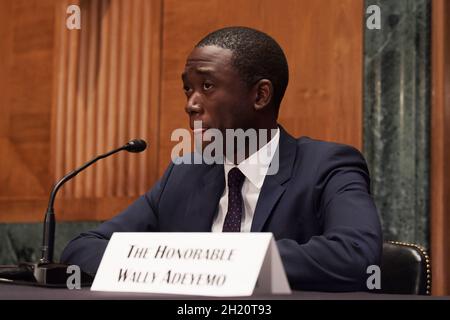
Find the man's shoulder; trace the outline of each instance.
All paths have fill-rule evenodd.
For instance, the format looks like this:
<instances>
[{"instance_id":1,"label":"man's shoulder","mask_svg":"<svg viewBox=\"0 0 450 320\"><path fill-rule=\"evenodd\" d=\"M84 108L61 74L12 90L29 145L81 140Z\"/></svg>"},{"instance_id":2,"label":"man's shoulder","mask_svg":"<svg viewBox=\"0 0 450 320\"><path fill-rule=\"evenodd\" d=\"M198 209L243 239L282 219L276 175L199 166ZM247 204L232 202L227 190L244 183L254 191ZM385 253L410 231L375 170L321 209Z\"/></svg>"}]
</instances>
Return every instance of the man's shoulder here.
<instances>
[{"instance_id":1,"label":"man's shoulder","mask_svg":"<svg viewBox=\"0 0 450 320\"><path fill-rule=\"evenodd\" d=\"M319 167L327 171L329 167L350 166L356 166L365 168L367 165L363 155L358 149L353 146L337 142L333 142L316 139L307 136L303 136L298 138L291 138L295 141L296 155L295 167L300 168L308 168L312 171L319 170Z\"/></svg>"},{"instance_id":2,"label":"man's shoulder","mask_svg":"<svg viewBox=\"0 0 450 320\"><path fill-rule=\"evenodd\" d=\"M314 153L312 154L321 153L325 154L334 153L355 153L360 154L360 151L356 147L346 144L338 142L327 141L316 139L306 136L302 136L298 138L294 138L296 141L297 148L305 152Z\"/></svg>"},{"instance_id":3,"label":"man's shoulder","mask_svg":"<svg viewBox=\"0 0 450 320\"><path fill-rule=\"evenodd\" d=\"M321 140L303 136L304 137L295 138L296 156L293 166L293 175L300 177L299 183L310 183L315 185L318 181L329 176L333 172L338 172L340 169L350 173L349 168L353 168L364 175L368 177L368 170L366 161L360 151L353 146L341 143Z\"/></svg>"}]
</instances>

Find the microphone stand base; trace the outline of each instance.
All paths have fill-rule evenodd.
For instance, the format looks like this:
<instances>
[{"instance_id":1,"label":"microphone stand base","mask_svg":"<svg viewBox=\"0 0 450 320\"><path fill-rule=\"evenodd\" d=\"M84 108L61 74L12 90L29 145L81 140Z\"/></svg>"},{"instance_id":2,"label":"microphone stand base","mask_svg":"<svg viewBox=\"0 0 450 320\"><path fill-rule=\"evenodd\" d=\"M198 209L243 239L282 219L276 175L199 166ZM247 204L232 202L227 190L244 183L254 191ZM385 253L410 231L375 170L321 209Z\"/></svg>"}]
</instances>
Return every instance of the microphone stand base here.
<instances>
[{"instance_id":1,"label":"microphone stand base","mask_svg":"<svg viewBox=\"0 0 450 320\"><path fill-rule=\"evenodd\" d=\"M67 269L70 265L55 263L23 263L16 266L0 266L0 282L4 282L14 284L39 286L50 287L68 287L69 284L74 284L74 282L79 280L80 286L90 286L93 281L93 277L86 273L80 270L79 275L79 279L74 279L75 281L72 281L74 275L76 276L74 272L67 273ZM72 276L72 280L68 278Z\"/></svg>"},{"instance_id":2,"label":"microphone stand base","mask_svg":"<svg viewBox=\"0 0 450 320\"><path fill-rule=\"evenodd\" d=\"M39 263L34 266L34 275L36 282L41 285L60 286L67 287L68 283L68 279L72 283L68 278L73 276L74 272L66 272L69 265L56 263L49 263L43 264ZM79 270L80 279L77 280L80 281L80 285L86 286L92 284L93 278L89 275Z\"/></svg>"}]
</instances>

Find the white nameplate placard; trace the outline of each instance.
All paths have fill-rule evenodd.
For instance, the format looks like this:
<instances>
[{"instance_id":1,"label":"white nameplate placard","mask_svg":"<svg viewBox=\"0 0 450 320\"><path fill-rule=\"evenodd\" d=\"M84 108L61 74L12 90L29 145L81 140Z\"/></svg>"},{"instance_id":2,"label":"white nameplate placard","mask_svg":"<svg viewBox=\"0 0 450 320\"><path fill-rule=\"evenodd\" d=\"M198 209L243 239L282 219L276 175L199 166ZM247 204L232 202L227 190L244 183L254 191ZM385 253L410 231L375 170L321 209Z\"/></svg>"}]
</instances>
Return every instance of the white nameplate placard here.
<instances>
[{"instance_id":1,"label":"white nameplate placard","mask_svg":"<svg viewBox=\"0 0 450 320\"><path fill-rule=\"evenodd\" d=\"M276 244L271 233L114 233L106 249L91 289L95 291L138 292L215 296L250 296L255 292L281 294L290 294L291 292Z\"/></svg>"}]
</instances>

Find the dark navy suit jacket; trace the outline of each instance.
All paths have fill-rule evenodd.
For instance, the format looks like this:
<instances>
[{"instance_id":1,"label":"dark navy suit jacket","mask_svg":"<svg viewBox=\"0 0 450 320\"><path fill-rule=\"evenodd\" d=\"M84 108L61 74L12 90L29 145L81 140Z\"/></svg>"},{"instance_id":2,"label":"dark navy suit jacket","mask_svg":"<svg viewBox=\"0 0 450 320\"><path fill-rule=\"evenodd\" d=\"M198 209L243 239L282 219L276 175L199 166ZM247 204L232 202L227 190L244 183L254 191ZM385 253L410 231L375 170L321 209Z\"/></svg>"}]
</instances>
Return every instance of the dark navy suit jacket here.
<instances>
[{"instance_id":1,"label":"dark navy suit jacket","mask_svg":"<svg viewBox=\"0 0 450 320\"><path fill-rule=\"evenodd\" d=\"M251 232L272 232L276 240L291 288L299 290L341 291L366 290L367 270L368 265L380 263L382 239L379 217L369 190L369 174L364 158L356 149L348 146L315 140L305 137L296 140L281 128L279 147L279 170L277 174L266 176L255 211ZM62 262L79 265L86 272L95 274L109 239L113 232L209 232L218 209L218 204L225 187L223 165L208 165L170 164L163 176L149 192L139 198L120 214L91 231L82 234L70 242L62 254Z\"/></svg>"}]
</instances>

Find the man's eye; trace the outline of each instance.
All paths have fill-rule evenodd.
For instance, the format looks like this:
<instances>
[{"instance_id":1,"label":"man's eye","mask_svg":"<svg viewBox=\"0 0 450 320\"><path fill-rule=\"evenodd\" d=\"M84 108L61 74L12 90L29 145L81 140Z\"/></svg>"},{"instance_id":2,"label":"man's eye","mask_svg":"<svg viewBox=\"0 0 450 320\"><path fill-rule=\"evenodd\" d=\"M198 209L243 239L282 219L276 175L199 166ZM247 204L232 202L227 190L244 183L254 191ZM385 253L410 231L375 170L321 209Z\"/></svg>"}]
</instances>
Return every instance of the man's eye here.
<instances>
[{"instance_id":1,"label":"man's eye","mask_svg":"<svg viewBox=\"0 0 450 320\"><path fill-rule=\"evenodd\" d=\"M204 82L203 85L203 89L206 90L210 90L213 86L213 84L208 82Z\"/></svg>"}]
</instances>

